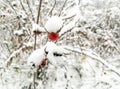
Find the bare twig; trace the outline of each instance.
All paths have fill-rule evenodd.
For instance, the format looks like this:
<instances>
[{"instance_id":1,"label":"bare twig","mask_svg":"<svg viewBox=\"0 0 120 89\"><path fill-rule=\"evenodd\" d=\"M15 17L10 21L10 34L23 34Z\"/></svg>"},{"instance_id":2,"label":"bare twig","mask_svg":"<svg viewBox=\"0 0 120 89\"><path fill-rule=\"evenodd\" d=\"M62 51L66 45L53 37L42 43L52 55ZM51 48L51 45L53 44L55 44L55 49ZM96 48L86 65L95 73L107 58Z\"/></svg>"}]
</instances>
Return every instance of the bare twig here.
<instances>
[{"instance_id":1,"label":"bare twig","mask_svg":"<svg viewBox=\"0 0 120 89\"><path fill-rule=\"evenodd\" d=\"M68 23L66 26L63 26L59 34L60 34L60 37L58 38L60 38L65 34L68 32L70 32L75 26L76 22L72 22Z\"/></svg>"},{"instance_id":2,"label":"bare twig","mask_svg":"<svg viewBox=\"0 0 120 89\"><path fill-rule=\"evenodd\" d=\"M5 44L9 52L10 54L11 52L11 51L8 44Z\"/></svg>"},{"instance_id":3,"label":"bare twig","mask_svg":"<svg viewBox=\"0 0 120 89\"><path fill-rule=\"evenodd\" d=\"M87 34L81 31L77 32L79 33L85 37L86 39L90 40L90 39L87 35Z\"/></svg>"},{"instance_id":4,"label":"bare twig","mask_svg":"<svg viewBox=\"0 0 120 89\"><path fill-rule=\"evenodd\" d=\"M40 13L42 2L42 0L39 0L39 7L38 12L37 19L36 23L39 24ZM37 35L35 31L35 38L34 47L34 51L36 49L36 45Z\"/></svg>"},{"instance_id":5,"label":"bare twig","mask_svg":"<svg viewBox=\"0 0 120 89\"><path fill-rule=\"evenodd\" d=\"M17 13L13 6L11 5L10 1L6 0L10 6L14 11L17 17Z\"/></svg>"},{"instance_id":6,"label":"bare twig","mask_svg":"<svg viewBox=\"0 0 120 89\"><path fill-rule=\"evenodd\" d=\"M75 16L77 16L75 14L71 16L66 16L61 19L65 20L70 19L74 17Z\"/></svg>"},{"instance_id":7,"label":"bare twig","mask_svg":"<svg viewBox=\"0 0 120 89\"><path fill-rule=\"evenodd\" d=\"M52 13L54 9L56 4L56 0L53 1L55 1L53 6L51 10L49 12L48 17L50 15L51 18L52 14Z\"/></svg>"},{"instance_id":8,"label":"bare twig","mask_svg":"<svg viewBox=\"0 0 120 89\"><path fill-rule=\"evenodd\" d=\"M59 16L60 16L63 10L63 9L65 6L68 0L65 0L65 1L60 11Z\"/></svg>"},{"instance_id":9,"label":"bare twig","mask_svg":"<svg viewBox=\"0 0 120 89\"><path fill-rule=\"evenodd\" d=\"M107 32L107 34L116 46L115 47L115 48L120 55L120 47L116 45L118 44L117 43L111 35Z\"/></svg>"},{"instance_id":10,"label":"bare twig","mask_svg":"<svg viewBox=\"0 0 120 89\"><path fill-rule=\"evenodd\" d=\"M24 6L23 5L22 1L20 0L19 0L22 7L22 8L27 16L28 16L28 14Z\"/></svg>"},{"instance_id":11,"label":"bare twig","mask_svg":"<svg viewBox=\"0 0 120 89\"><path fill-rule=\"evenodd\" d=\"M37 25L39 22L40 12L41 10L42 0L39 0L39 6L37 18L37 23L36 21Z\"/></svg>"},{"instance_id":12,"label":"bare twig","mask_svg":"<svg viewBox=\"0 0 120 89\"><path fill-rule=\"evenodd\" d=\"M74 27L71 28L67 30L67 31L62 34L61 33L59 39L63 37L61 36L65 36L63 35L71 31Z\"/></svg>"},{"instance_id":13,"label":"bare twig","mask_svg":"<svg viewBox=\"0 0 120 89\"><path fill-rule=\"evenodd\" d=\"M30 4L28 0L26 0L28 7L32 16L33 21L35 21L34 14L33 16L32 10L30 6Z\"/></svg>"},{"instance_id":14,"label":"bare twig","mask_svg":"<svg viewBox=\"0 0 120 89\"><path fill-rule=\"evenodd\" d=\"M36 44L37 38L37 34L35 32L34 43L34 51L36 48Z\"/></svg>"}]
</instances>

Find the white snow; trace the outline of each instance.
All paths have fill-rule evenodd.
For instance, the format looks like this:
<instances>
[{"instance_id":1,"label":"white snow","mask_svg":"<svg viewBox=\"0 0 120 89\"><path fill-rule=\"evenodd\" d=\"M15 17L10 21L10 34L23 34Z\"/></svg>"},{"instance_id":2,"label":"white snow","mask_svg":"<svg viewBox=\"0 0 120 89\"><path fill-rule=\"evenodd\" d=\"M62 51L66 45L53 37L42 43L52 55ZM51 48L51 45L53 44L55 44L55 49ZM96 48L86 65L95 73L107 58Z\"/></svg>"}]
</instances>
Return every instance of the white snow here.
<instances>
[{"instance_id":1,"label":"white snow","mask_svg":"<svg viewBox=\"0 0 120 89\"><path fill-rule=\"evenodd\" d=\"M33 63L37 66L39 66L42 60L45 59L45 49L47 53L48 51L47 57L50 62L54 65L57 66L59 66L59 64L65 64L64 60L65 62L65 60L63 56L59 57L52 55L55 53L64 54L62 55L67 54L68 54L68 51L63 48L62 46L58 46L54 43L52 42L48 42L45 46L32 52L28 59L27 60L28 65L32 65Z\"/></svg>"},{"instance_id":2,"label":"white snow","mask_svg":"<svg viewBox=\"0 0 120 89\"><path fill-rule=\"evenodd\" d=\"M73 28L74 29L70 32L77 32L81 30L81 28L78 28L77 27Z\"/></svg>"},{"instance_id":3,"label":"white snow","mask_svg":"<svg viewBox=\"0 0 120 89\"><path fill-rule=\"evenodd\" d=\"M53 42L48 42L46 45L46 51L51 52L56 52L61 54L65 54L69 53L65 48L64 50L63 46L58 46Z\"/></svg>"},{"instance_id":4,"label":"white snow","mask_svg":"<svg viewBox=\"0 0 120 89\"><path fill-rule=\"evenodd\" d=\"M80 19L82 15L81 16L80 10L78 5L74 6L71 10L74 10L74 12L72 11L70 11L73 17L75 15L74 19L69 23L62 28L60 34L60 36L65 33L71 30L76 26L76 22ZM76 4L77 4L77 3L76 2ZM69 15L68 16L69 18Z\"/></svg>"},{"instance_id":5,"label":"white snow","mask_svg":"<svg viewBox=\"0 0 120 89\"><path fill-rule=\"evenodd\" d=\"M46 47L47 45L46 50L47 51L54 51L57 46L55 43L51 42L47 42Z\"/></svg>"},{"instance_id":6,"label":"white snow","mask_svg":"<svg viewBox=\"0 0 120 89\"><path fill-rule=\"evenodd\" d=\"M59 29L60 31L61 26L62 28L63 22L61 18L57 16L52 16L54 17L49 18L45 25L45 27L49 33L53 33L51 32L56 33Z\"/></svg>"},{"instance_id":7,"label":"white snow","mask_svg":"<svg viewBox=\"0 0 120 89\"><path fill-rule=\"evenodd\" d=\"M50 62L55 66L61 66L65 65L66 61L66 59L64 58L64 54L68 54L70 52L68 51L61 46L57 46L56 44L52 42L48 42L46 46L46 51L48 52L47 57ZM52 55L55 53L62 54L63 56L56 56Z\"/></svg>"},{"instance_id":8,"label":"white snow","mask_svg":"<svg viewBox=\"0 0 120 89\"><path fill-rule=\"evenodd\" d=\"M77 11L76 7L75 7L73 8L72 8L65 12L66 16L65 16L61 19L71 18L69 17L75 16Z\"/></svg>"},{"instance_id":9,"label":"white snow","mask_svg":"<svg viewBox=\"0 0 120 89\"><path fill-rule=\"evenodd\" d=\"M34 0L35 5L39 5L39 0Z\"/></svg>"},{"instance_id":10,"label":"white snow","mask_svg":"<svg viewBox=\"0 0 120 89\"><path fill-rule=\"evenodd\" d=\"M7 41L3 41L3 44L9 44L9 42Z\"/></svg>"},{"instance_id":11,"label":"white snow","mask_svg":"<svg viewBox=\"0 0 120 89\"><path fill-rule=\"evenodd\" d=\"M43 59L45 59L44 48L45 47L38 49L32 52L28 59L27 60L27 64L31 66L32 64L36 64L34 65L38 67Z\"/></svg>"},{"instance_id":12,"label":"white snow","mask_svg":"<svg viewBox=\"0 0 120 89\"><path fill-rule=\"evenodd\" d=\"M32 22L32 31L35 32L36 31L41 32L45 32L45 29L34 22Z\"/></svg>"},{"instance_id":13,"label":"white snow","mask_svg":"<svg viewBox=\"0 0 120 89\"><path fill-rule=\"evenodd\" d=\"M15 32L14 30L14 35L20 36L20 35L24 34L23 31L24 30L16 30Z\"/></svg>"},{"instance_id":14,"label":"white snow","mask_svg":"<svg viewBox=\"0 0 120 89\"><path fill-rule=\"evenodd\" d=\"M17 7L18 3L17 1L14 1L11 3L13 7L15 4Z\"/></svg>"},{"instance_id":15,"label":"white snow","mask_svg":"<svg viewBox=\"0 0 120 89\"><path fill-rule=\"evenodd\" d=\"M92 0L81 0L81 3L84 5L91 4L92 6L93 2Z\"/></svg>"},{"instance_id":16,"label":"white snow","mask_svg":"<svg viewBox=\"0 0 120 89\"><path fill-rule=\"evenodd\" d=\"M27 47L33 47L33 42L28 42L23 44L26 46Z\"/></svg>"}]
</instances>

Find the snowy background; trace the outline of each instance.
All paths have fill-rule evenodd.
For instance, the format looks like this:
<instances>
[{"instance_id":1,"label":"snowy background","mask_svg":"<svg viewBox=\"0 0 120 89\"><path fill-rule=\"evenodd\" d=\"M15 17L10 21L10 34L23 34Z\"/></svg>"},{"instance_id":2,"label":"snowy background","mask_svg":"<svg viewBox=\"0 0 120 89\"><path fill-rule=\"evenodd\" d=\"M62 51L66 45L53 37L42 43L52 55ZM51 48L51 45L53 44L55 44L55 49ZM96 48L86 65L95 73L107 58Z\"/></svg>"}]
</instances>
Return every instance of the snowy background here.
<instances>
[{"instance_id":1,"label":"snowy background","mask_svg":"<svg viewBox=\"0 0 120 89\"><path fill-rule=\"evenodd\" d=\"M120 87L120 0L39 0L0 0L0 61L0 89L119 89ZM51 38L52 33L58 33L55 35L59 37L53 42L51 42ZM38 75L36 71L40 73Z\"/></svg>"}]
</instances>

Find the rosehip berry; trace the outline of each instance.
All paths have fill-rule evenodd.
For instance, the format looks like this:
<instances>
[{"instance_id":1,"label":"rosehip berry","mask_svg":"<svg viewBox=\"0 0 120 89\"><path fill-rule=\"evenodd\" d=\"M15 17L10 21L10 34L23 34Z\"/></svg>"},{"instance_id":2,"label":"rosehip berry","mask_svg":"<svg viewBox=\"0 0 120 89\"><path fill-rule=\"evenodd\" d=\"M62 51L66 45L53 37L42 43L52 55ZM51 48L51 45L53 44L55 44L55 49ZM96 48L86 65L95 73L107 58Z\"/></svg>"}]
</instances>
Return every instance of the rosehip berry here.
<instances>
[{"instance_id":1,"label":"rosehip berry","mask_svg":"<svg viewBox=\"0 0 120 89\"><path fill-rule=\"evenodd\" d=\"M40 65L40 68L43 68L46 64L46 60L45 59L43 60L42 61Z\"/></svg>"},{"instance_id":2,"label":"rosehip berry","mask_svg":"<svg viewBox=\"0 0 120 89\"><path fill-rule=\"evenodd\" d=\"M48 33L48 37L51 41L55 41L59 38L59 34L57 33Z\"/></svg>"}]
</instances>

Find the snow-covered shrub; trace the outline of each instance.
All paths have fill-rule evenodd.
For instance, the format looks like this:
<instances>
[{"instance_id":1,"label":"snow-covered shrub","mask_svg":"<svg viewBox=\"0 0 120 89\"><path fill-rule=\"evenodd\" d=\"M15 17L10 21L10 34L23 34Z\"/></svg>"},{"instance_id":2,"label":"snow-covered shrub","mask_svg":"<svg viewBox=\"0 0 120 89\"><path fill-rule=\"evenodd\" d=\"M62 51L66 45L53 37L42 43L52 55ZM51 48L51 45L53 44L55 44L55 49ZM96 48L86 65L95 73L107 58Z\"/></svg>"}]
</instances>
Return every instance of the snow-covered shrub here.
<instances>
[{"instance_id":1,"label":"snow-covered shrub","mask_svg":"<svg viewBox=\"0 0 120 89\"><path fill-rule=\"evenodd\" d=\"M0 59L0 77L1 79L0 83L0 87L4 89L50 89L111 89L117 89L120 85L119 77L120 75L119 68L120 58L119 53L120 55L120 29L119 31L120 21L119 22L120 17L119 0L49 0L42 0L42 2L39 19L38 18L39 0L0 0L0 52L1 50ZM50 37L49 41L47 35L49 33L55 33L59 34L57 39L52 42L48 42L52 39ZM27 65L27 61L29 64L34 63L31 65Z\"/></svg>"}]
</instances>

